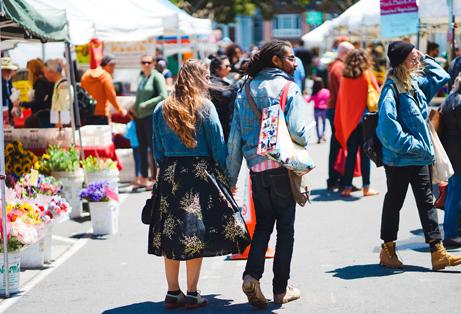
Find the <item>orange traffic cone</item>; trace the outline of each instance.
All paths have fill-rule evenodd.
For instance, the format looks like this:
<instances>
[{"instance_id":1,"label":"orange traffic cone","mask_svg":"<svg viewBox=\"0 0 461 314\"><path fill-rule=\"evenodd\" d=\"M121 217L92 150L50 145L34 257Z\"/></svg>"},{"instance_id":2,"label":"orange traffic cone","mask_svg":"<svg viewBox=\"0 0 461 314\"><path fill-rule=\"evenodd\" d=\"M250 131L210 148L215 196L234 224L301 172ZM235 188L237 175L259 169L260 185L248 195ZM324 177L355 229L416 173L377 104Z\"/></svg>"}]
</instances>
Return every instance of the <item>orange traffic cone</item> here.
<instances>
[{"instance_id":1,"label":"orange traffic cone","mask_svg":"<svg viewBox=\"0 0 461 314\"><path fill-rule=\"evenodd\" d=\"M256 224L256 218L253 200L252 196L251 181L250 177L248 177L248 184L245 184L243 193L244 197L242 209L242 215L244 219L251 238L253 237L254 232ZM230 256L230 260L243 260L248 259L250 248L250 244L245 250L245 251L241 253L237 253ZM275 253L274 250L268 247L266 251L265 258L273 258Z\"/></svg>"}]
</instances>

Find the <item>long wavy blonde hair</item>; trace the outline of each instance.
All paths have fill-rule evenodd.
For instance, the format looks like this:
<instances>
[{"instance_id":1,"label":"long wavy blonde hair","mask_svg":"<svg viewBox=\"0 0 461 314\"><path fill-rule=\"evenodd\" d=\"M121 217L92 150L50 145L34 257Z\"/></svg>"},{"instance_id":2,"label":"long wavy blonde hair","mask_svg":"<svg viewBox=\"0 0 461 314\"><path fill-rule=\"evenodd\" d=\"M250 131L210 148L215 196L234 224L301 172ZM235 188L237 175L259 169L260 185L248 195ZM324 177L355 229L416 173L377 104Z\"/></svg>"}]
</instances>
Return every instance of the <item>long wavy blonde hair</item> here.
<instances>
[{"instance_id":1,"label":"long wavy blonde hair","mask_svg":"<svg viewBox=\"0 0 461 314\"><path fill-rule=\"evenodd\" d=\"M171 93L165 101L163 107L163 115L168 126L177 134L184 145L189 148L193 148L197 146L196 135L196 124L199 110L203 105L205 100L209 98L208 91L211 86L209 79L209 73L208 66L203 62L198 60L190 59L182 66L178 74L177 80Z\"/></svg>"}]
</instances>

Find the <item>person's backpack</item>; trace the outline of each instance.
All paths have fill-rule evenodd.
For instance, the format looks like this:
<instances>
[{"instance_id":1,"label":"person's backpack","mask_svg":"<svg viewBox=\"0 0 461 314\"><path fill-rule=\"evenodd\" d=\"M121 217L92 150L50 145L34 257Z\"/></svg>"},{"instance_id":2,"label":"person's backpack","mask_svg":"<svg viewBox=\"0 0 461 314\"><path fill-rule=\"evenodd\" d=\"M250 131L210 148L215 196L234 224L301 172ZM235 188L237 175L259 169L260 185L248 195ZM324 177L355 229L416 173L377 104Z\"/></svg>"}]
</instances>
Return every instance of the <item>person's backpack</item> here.
<instances>
[{"instance_id":1,"label":"person's backpack","mask_svg":"<svg viewBox=\"0 0 461 314\"><path fill-rule=\"evenodd\" d=\"M378 138L376 133L376 129L378 124L379 116L379 112L367 112L364 117L362 126L363 130L363 138L364 140L363 149L366 155L375 163L377 167L383 166L382 145ZM399 94L394 82L392 81L391 87L393 91L396 102L397 112L399 107Z\"/></svg>"},{"instance_id":2,"label":"person's backpack","mask_svg":"<svg viewBox=\"0 0 461 314\"><path fill-rule=\"evenodd\" d=\"M83 88L78 84L77 84L76 88L77 92L77 98L81 120L83 123L89 119L93 116L96 104L96 102L92 96Z\"/></svg>"}]
</instances>

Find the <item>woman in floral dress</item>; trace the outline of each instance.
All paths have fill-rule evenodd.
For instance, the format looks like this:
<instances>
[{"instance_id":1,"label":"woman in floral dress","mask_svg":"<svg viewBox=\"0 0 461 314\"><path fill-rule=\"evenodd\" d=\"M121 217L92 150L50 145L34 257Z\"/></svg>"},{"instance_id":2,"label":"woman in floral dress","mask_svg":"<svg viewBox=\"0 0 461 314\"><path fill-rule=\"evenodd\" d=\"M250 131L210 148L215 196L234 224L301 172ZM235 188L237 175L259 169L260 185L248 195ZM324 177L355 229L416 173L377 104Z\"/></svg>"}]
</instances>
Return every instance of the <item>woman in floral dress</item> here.
<instances>
[{"instance_id":1,"label":"woman in floral dress","mask_svg":"<svg viewBox=\"0 0 461 314\"><path fill-rule=\"evenodd\" d=\"M153 135L155 157L160 166L157 201L154 218L149 230L149 253L164 257L168 290L165 300L165 307L172 308L183 306L190 308L205 306L208 302L196 291L203 257L224 255L243 251L249 243L249 237L246 227L236 204L229 191L228 183L223 173L226 157L226 146L224 142L223 133L215 107L208 99L207 92L210 86L208 65L200 61L190 60L183 66L178 74L177 82L171 95L155 109L153 120L154 130ZM187 296L181 292L178 281L178 277L180 261L186 261L187 273Z\"/></svg>"}]
</instances>

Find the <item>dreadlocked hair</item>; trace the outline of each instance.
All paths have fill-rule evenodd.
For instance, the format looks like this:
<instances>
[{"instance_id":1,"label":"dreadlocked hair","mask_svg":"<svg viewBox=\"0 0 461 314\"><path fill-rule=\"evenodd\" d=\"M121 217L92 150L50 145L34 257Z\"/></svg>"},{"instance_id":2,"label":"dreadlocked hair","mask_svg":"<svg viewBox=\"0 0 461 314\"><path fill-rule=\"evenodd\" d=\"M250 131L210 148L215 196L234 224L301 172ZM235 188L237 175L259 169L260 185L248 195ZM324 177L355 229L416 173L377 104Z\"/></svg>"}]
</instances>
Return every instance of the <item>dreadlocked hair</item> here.
<instances>
[{"instance_id":1,"label":"dreadlocked hair","mask_svg":"<svg viewBox=\"0 0 461 314\"><path fill-rule=\"evenodd\" d=\"M251 77L255 76L263 69L269 67L274 67L272 60L273 56L278 56L279 58L283 58L285 54L286 48L292 48L292 46L289 42L275 39L263 45L263 46L258 52L253 55L249 61L243 68L244 73Z\"/></svg>"},{"instance_id":2,"label":"dreadlocked hair","mask_svg":"<svg viewBox=\"0 0 461 314\"><path fill-rule=\"evenodd\" d=\"M163 105L163 115L167 124L172 131L177 134L184 145L189 148L194 148L197 146L196 133L196 124L199 111L208 97L208 90L210 87L208 67L204 62L197 60L189 59L181 68L178 74L174 89L165 101Z\"/></svg>"}]
</instances>

